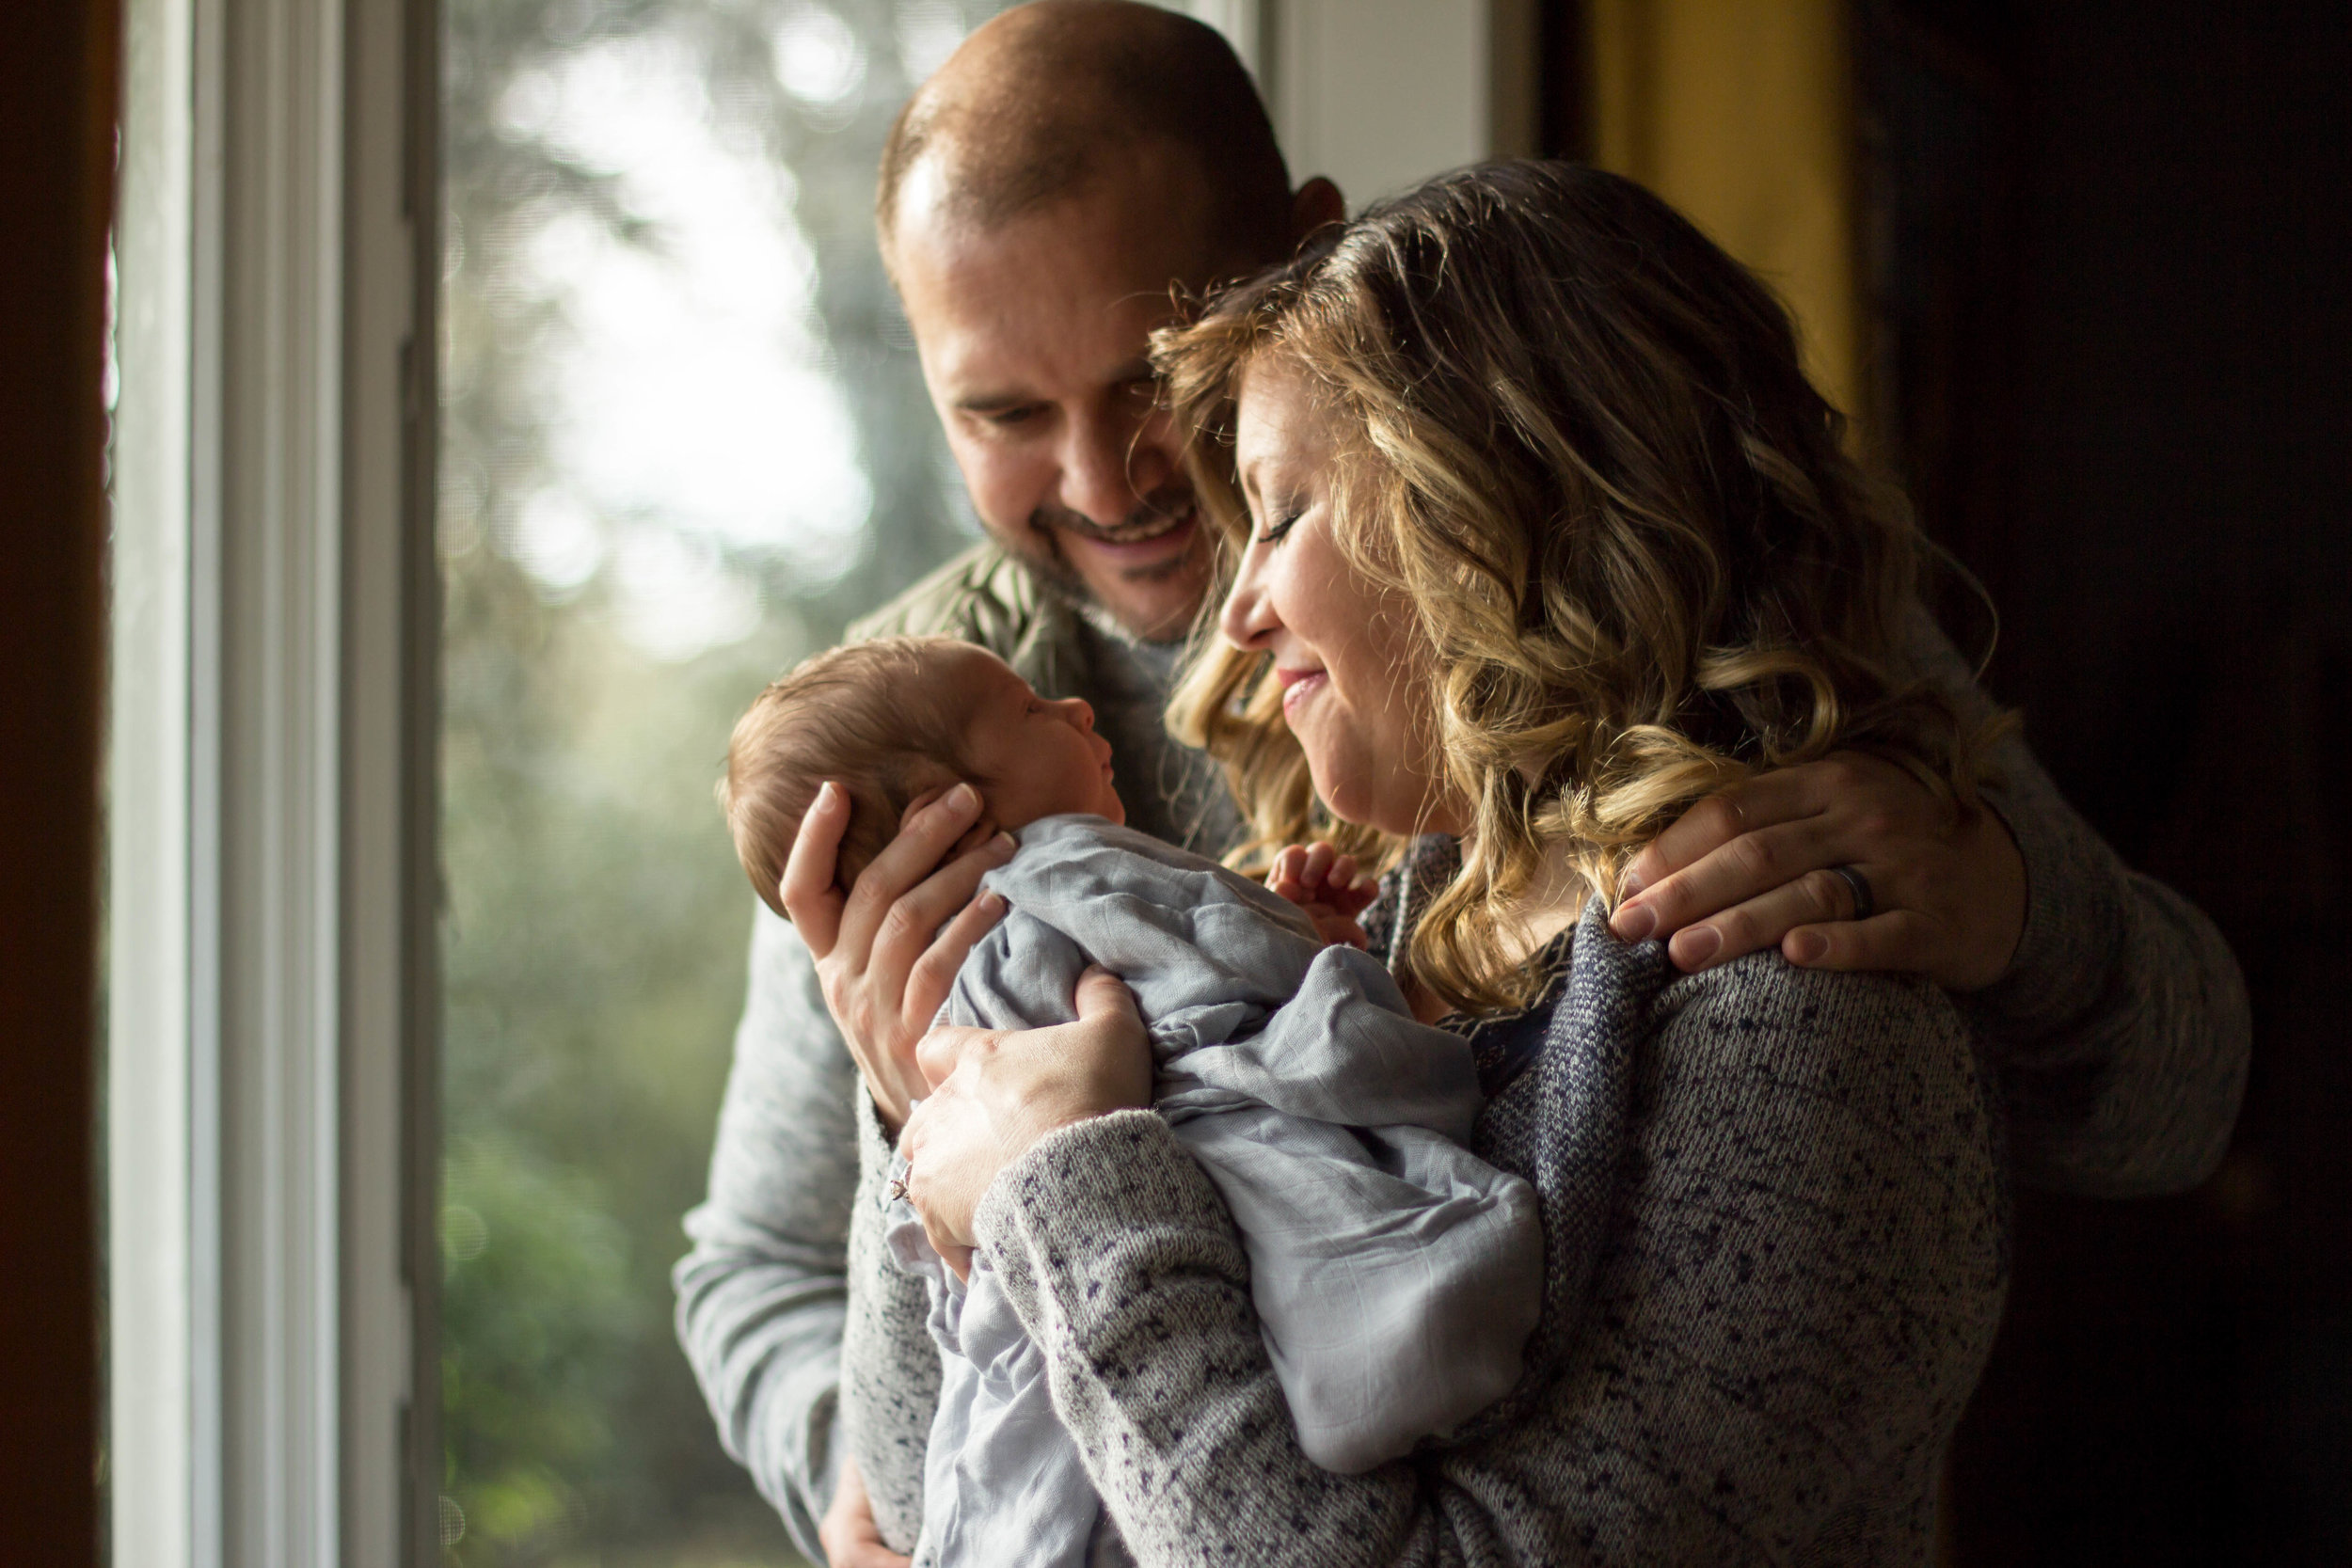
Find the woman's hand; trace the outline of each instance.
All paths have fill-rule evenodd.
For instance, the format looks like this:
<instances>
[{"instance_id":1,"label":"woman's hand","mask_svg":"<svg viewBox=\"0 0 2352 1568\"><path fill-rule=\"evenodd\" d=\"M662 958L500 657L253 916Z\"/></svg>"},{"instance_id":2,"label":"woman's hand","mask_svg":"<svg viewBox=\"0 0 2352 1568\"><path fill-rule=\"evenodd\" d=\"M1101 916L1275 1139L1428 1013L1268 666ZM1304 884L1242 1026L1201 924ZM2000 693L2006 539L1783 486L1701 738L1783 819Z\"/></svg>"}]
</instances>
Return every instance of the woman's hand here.
<instances>
[{"instance_id":1,"label":"woman's hand","mask_svg":"<svg viewBox=\"0 0 2352 1568\"><path fill-rule=\"evenodd\" d=\"M891 1550L882 1540L874 1519L869 1497L854 1460L844 1457L835 1494L819 1526L819 1543L832 1568L908 1568L911 1560Z\"/></svg>"},{"instance_id":2,"label":"woman's hand","mask_svg":"<svg viewBox=\"0 0 2352 1568\"><path fill-rule=\"evenodd\" d=\"M1376 883L1360 873L1353 856L1338 853L1330 844L1319 841L1310 846L1290 846L1277 855L1264 883L1272 891L1302 909L1311 919L1326 944L1343 943L1361 949L1368 947L1368 937L1357 919L1376 896Z\"/></svg>"},{"instance_id":3,"label":"woman's hand","mask_svg":"<svg viewBox=\"0 0 2352 1568\"><path fill-rule=\"evenodd\" d=\"M1612 916L1611 930L1627 942L1671 936L1669 955L1679 969L1695 973L1776 942L1791 963L1832 970L1887 970L1921 973L1955 991L1982 989L2006 972L2025 926L2027 890L2023 857L1999 816L1981 807L1958 821L1918 781L1893 765L1857 753L1840 753L1823 761L1768 774L1698 803L1637 858L1628 875L1636 892ZM1851 889L1828 868L1842 865L1858 868L1869 882L1878 912L1854 922Z\"/></svg>"},{"instance_id":4,"label":"woman's hand","mask_svg":"<svg viewBox=\"0 0 2352 1568\"><path fill-rule=\"evenodd\" d=\"M975 943L1004 913L1004 902L993 894L974 898L981 876L1010 859L1014 845L982 819L982 799L968 783L918 798L904 814L899 833L865 869L845 898L835 885L836 855L850 819L850 798L829 781L805 815L780 882L781 900L816 959L823 995L888 1127L903 1125L912 1101L927 1091L914 1050L948 994L956 973Z\"/></svg>"},{"instance_id":5,"label":"woman's hand","mask_svg":"<svg viewBox=\"0 0 2352 1568\"><path fill-rule=\"evenodd\" d=\"M908 1196L933 1247L961 1278L968 1275L975 1212L996 1175L1048 1132L1079 1120L1149 1103L1153 1075L1152 1055L1132 995L1116 975L1090 966L1077 982L1074 1022L1013 1033L943 1026L923 1037L917 1056L931 1091L909 1117L899 1147L909 1163Z\"/></svg>"}]
</instances>

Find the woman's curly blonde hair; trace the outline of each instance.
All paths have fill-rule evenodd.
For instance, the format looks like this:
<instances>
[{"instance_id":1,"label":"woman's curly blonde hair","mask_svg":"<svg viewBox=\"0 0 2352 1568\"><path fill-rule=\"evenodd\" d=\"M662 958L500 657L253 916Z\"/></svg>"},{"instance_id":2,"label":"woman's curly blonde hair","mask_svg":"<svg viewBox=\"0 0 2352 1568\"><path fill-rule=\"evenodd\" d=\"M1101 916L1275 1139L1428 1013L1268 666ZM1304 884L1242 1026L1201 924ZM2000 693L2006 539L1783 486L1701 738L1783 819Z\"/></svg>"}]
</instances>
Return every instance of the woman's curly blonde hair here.
<instances>
[{"instance_id":1,"label":"woman's curly blonde hair","mask_svg":"<svg viewBox=\"0 0 2352 1568\"><path fill-rule=\"evenodd\" d=\"M1464 840L1460 872L1427 908L1407 955L1414 975L1450 1005L1473 1011L1525 1005L1537 982L1502 939L1554 851L1612 904L1627 863L1688 806L1739 779L1853 747L1898 761L1960 813L1971 810L1985 735L1964 736L1951 704L1907 673L1899 649L1926 547L1899 494L1868 479L1842 449L1843 420L1804 378L1788 313L1764 286L1659 198L1627 180L1567 163L1510 163L1447 175L1325 234L1293 261L1223 293L1192 324L1161 331L1152 356L1192 439L1187 459L1228 579L1249 526L1232 474L1233 399L1248 368L1274 356L1304 375L1341 440L1329 507L1340 546L1359 572L1406 604L1434 674L1432 754ZM1331 819L1319 803L1261 655L1232 650L1214 637L1206 615L1168 715L1174 733L1220 759L1252 831L1237 863L1316 836L1391 864L1405 840Z\"/></svg>"}]
</instances>

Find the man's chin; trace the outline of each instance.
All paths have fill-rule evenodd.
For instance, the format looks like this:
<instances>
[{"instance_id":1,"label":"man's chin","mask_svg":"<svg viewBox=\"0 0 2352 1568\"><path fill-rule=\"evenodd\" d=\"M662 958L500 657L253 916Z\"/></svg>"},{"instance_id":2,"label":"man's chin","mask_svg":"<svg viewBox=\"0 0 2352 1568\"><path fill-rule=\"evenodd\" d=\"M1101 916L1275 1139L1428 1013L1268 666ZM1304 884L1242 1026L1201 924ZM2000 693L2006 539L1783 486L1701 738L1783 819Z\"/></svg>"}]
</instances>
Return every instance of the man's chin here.
<instances>
[{"instance_id":1,"label":"man's chin","mask_svg":"<svg viewBox=\"0 0 2352 1568\"><path fill-rule=\"evenodd\" d=\"M1156 583L1120 582L1089 594L1089 598L1132 636L1149 642L1174 642L1185 638L1197 616L1202 581L1197 574L1185 573Z\"/></svg>"},{"instance_id":2,"label":"man's chin","mask_svg":"<svg viewBox=\"0 0 2352 1568\"><path fill-rule=\"evenodd\" d=\"M1191 628L1207 585L1207 571L1195 551L1162 562L1124 566L1110 572L1089 573L1086 586L1089 597L1133 636L1151 641L1172 641L1182 639Z\"/></svg>"},{"instance_id":3,"label":"man's chin","mask_svg":"<svg viewBox=\"0 0 2352 1568\"><path fill-rule=\"evenodd\" d=\"M1063 530L1050 531L1051 550L1023 549L1043 578L1071 597L1102 610L1133 635L1147 641L1167 641L1182 638L1191 626L1208 583L1203 538L1197 517L1189 517L1165 533L1137 543L1118 543Z\"/></svg>"}]
</instances>

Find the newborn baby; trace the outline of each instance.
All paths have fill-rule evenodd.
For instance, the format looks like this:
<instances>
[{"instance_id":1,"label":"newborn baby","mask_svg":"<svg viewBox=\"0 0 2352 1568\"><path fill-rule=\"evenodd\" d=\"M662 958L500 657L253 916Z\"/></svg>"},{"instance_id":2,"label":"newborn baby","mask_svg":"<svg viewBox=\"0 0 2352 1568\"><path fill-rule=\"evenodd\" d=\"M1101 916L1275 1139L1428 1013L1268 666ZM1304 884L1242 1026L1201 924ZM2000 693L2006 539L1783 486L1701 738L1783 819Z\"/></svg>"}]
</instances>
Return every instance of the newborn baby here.
<instances>
[{"instance_id":1,"label":"newborn baby","mask_svg":"<svg viewBox=\"0 0 2352 1568\"><path fill-rule=\"evenodd\" d=\"M937 786L968 779L1020 848L985 880L1010 907L962 964L946 1011L949 1022L1019 1029L1069 1022L1077 977L1090 961L1118 974L1134 992L1158 1066L1153 1105L1188 1146L1231 1209L1250 1258L1253 1300L1305 1453L1333 1471L1363 1471L1455 1426L1512 1387L1537 1312L1544 1247L1532 1188L1466 1151L1480 1096L1466 1042L1414 1020L1392 976L1362 951L1324 943L1301 911L1242 876L1125 828L1104 742L1083 700L1045 701L993 653L947 639L886 639L818 655L768 689L735 729L723 799L746 872L771 906L799 821L829 778L853 801L840 863L844 884L889 840L908 805ZM1043 1365L979 1251L963 1281L944 1267L902 1197L892 1200L890 1244L900 1265L926 1278L943 1382L926 1451L918 1564L1084 1563L1124 1559L1070 1438L1053 1416Z\"/></svg>"}]
</instances>

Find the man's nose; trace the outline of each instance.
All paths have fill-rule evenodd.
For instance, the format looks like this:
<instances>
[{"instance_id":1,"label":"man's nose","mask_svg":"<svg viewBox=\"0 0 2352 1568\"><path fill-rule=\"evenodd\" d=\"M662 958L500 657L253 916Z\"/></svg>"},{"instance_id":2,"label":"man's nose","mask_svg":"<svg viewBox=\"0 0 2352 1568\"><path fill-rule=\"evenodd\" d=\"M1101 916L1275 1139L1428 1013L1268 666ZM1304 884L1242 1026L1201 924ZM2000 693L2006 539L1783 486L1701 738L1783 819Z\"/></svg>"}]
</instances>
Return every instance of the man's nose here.
<instances>
[{"instance_id":1,"label":"man's nose","mask_svg":"<svg viewBox=\"0 0 2352 1568\"><path fill-rule=\"evenodd\" d=\"M1156 413L1139 421L1106 413L1071 422L1062 459L1060 504L1104 529L1117 528L1128 522L1148 498L1168 482L1175 464L1165 438L1171 422Z\"/></svg>"}]
</instances>

